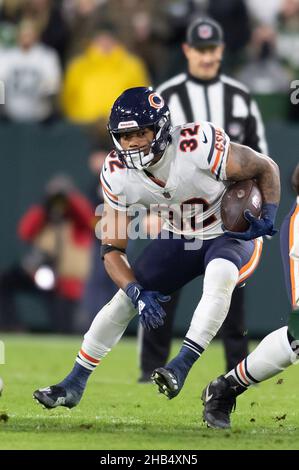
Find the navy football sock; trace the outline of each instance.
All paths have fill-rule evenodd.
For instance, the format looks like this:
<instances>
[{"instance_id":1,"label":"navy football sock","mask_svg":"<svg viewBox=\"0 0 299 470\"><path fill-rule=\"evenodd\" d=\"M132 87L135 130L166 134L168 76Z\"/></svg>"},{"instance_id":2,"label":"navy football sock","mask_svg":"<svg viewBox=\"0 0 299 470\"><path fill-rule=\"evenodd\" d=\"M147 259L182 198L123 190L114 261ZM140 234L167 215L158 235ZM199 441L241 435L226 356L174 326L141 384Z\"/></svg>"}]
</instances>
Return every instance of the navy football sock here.
<instances>
[{"instance_id":1,"label":"navy football sock","mask_svg":"<svg viewBox=\"0 0 299 470\"><path fill-rule=\"evenodd\" d=\"M63 381L58 384L60 386L69 390L74 391L79 394L82 395L87 383L87 381L92 371L82 366L76 362L72 370Z\"/></svg>"},{"instance_id":2,"label":"navy football sock","mask_svg":"<svg viewBox=\"0 0 299 470\"><path fill-rule=\"evenodd\" d=\"M185 338L184 343L180 351L177 356L168 363L166 367L174 372L178 380L180 386L182 386L191 368L196 361L204 350L198 345L192 341ZM189 349L191 344L193 349Z\"/></svg>"}]
</instances>

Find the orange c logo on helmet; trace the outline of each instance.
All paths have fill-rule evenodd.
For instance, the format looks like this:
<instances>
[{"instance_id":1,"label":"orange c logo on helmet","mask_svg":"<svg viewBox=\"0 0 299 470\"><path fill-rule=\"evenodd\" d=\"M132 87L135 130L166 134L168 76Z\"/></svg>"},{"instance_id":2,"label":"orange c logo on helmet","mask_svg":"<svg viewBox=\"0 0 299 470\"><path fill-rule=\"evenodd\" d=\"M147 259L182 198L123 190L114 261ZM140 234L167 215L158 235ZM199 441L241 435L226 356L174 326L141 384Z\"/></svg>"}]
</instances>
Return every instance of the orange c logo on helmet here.
<instances>
[{"instance_id":1,"label":"orange c logo on helmet","mask_svg":"<svg viewBox=\"0 0 299 470\"><path fill-rule=\"evenodd\" d=\"M158 94L158 93L154 92L149 95L148 99L151 106L156 109L161 109L164 105L164 101L162 97Z\"/></svg>"}]
</instances>

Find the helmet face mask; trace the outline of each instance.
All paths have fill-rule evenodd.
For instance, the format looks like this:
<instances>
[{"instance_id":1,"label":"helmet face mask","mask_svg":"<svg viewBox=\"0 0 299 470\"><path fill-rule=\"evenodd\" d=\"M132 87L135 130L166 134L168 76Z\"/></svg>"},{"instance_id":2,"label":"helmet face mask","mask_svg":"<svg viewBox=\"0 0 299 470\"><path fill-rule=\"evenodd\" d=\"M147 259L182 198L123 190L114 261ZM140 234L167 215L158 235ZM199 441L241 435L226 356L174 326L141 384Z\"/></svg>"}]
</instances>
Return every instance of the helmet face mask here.
<instances>
[{"instance_id":1,"label":"helmet face mask","mask_svg":"<svg viewBox=\"0 0 299 470\"><path fill-rule=\"evenodd\" d=\"M109 132L116 152L121 162L131 169L140 169L148 167L156 156L162 154L170 141L170 115L169 110L162 97L156 93L151 88L141 87L127 89L115 102L112 108L108 126ZM154 134L153 139L149 147L146 145L142 147L129 149L124 149L121 145L121 135L139 131L146 128L152 130Z\"/></svg>"},{"instance_id":2,"label":"helmet face mask","mask_svg":"<svg viewBox=\"0 0 299 470\"><path fill-rule=\"evenodd\" d=\"M131 169L140 169L149 165L154 157L152 150L152 146L154 141L154 131L151 127L151 130L153 134L152 138L148 139L147 137L138 139L140 142L139 146L130 147L128 143L124 142L127 136L131 134L135 135L139 133L143 130L148 130L148 127L142 128L137 127L129 131L127 129L112 133L112 140L119 159L124 164Z\"/></svg>"}]
</instances>

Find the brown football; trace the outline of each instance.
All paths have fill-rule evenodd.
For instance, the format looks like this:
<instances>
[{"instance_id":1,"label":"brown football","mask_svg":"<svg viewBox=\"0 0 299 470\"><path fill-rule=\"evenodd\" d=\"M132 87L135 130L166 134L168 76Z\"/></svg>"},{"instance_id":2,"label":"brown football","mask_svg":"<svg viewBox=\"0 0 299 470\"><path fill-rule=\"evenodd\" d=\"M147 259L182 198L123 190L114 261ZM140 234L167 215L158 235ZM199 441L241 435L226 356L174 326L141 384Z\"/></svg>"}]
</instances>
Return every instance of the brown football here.
<instances>
[{"instance_id":1,"label":"brown football","mask_svg":"<svg viewBox=\"0 0 299 470\"><path fill-rule=\"evenodd\" d=\"M262 195L257 185L254 180L246 180L234 183L228 188L223 197L221 203L221 216L224 227L230 231L239 232L243 232L247 230L249 226L249 222L244 217L244 212L247 208L256 217L261 216L262 200Z\"/></svg>"}]
</instances>

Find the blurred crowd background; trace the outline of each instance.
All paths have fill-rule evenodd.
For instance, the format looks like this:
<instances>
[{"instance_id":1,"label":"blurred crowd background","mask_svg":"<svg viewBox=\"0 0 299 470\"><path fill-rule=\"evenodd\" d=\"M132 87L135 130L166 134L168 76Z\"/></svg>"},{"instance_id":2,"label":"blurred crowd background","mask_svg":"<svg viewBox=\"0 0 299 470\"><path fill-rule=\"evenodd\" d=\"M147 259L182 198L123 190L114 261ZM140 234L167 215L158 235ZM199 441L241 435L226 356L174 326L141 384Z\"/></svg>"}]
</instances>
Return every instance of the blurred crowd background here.
<instances>
[{"instance_id":1,"label":"blurred crowd background","mask_svg":"<svg viewBox=\"0 0 299 470\"><path fill-rule=\"evenodd\" d=\"M118 0L1 0L0 5L0 78L6 82L6 103L3 116L16 121L43 121L61 117L80 124L91 124L102 120L106 123L111 104L123 89L143 83L156 85L185 69L185 61L180 47L185 38L186 27L193 18L202 15L208 15L220 23L224 31L226 49L223 71L238 78L249 86L254 94L263 95L287 93L291 79L298 77L299 61L299 0L219 0ZM24 51L28 54L25 60ZM22 73L17 73L22 67Z\"/></svg>"},{"instance_id":2,"label":"blurred crowd background","mask_svg":"<svg viewBox=\"0 0 299 470\"><path fill-rule=\"evenodd\" d=\"M68 333L84 331L101 306L111 297L115 288L105 275L99 253L99 245L93 232L97 220L93 212L102 199L98 182L101 165L110 147L106 126L112 102L126 88L144 85L157 86L170 77L186 70L186 62L181 49L187 26L197 16L208 16L218 21L223 28L226 46L222 71L246 84L258 102L265 125L271 156L285 167L282 217L292 197L287 178L298 159L299 105L291 104L291 81L299 79L299 0L144 0L0 0L0 79L5 83L5 104L0 106L1 216L0 301L0 329L6 331L48 331ZM275 279L269 275L269 265L263 265L256 283L263 284L263 309L273 311L278 298L284 297L282 276L278 260L271 272ZM279 317L271 321L255 318L251 334L261 334L284 321ZM183 297L176 333L180 333L186 320ZM141 250L140 245L128 248L133 257ZM273 282L277 283L278 289L273 294Z\"/></svg>"}]
</instances>

